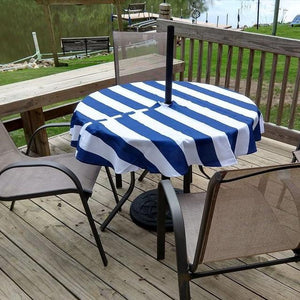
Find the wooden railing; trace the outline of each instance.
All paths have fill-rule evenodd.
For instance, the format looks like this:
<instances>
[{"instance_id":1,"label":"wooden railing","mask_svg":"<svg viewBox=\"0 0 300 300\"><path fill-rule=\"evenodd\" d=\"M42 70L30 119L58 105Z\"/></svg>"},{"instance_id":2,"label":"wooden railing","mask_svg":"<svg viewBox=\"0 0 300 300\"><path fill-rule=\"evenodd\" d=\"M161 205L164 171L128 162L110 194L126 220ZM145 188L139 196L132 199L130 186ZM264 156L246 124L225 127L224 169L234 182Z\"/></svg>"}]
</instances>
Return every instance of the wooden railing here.
<instances>
[{"instance_id":1,"label":"wooden railing","mask_svg":"<svg viewBox=\"0 0 300 300\"><path fill-rule=\"evenodd\" d=\"M257 34L228 29L224 29L159 19L157 23L159 31L166 31L168 25L173 25L175 30L177 49L177 59L185 60L186 70L180 74L180 80L185 80L209 83L227 88L233 89L253 99L263 112L265 123L265 136L298 146L300 139L300 132L295 129L300 80L300 40L291 39Z\"/></svg>"}]
</instances>

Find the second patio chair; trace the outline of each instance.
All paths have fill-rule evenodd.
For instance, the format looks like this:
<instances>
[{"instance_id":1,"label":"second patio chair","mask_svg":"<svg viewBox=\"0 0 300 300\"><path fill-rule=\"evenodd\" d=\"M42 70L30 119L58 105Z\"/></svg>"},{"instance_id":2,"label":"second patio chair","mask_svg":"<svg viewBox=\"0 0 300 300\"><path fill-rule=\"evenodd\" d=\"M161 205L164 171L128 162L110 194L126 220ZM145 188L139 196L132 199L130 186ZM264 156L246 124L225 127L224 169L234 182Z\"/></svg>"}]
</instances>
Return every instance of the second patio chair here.
<instances>
[{"instance_id":1,"label":"second patio chair","mask_svg":"<svg viewBox=\"0 0 300 300\"><path fill-rule=\"evenodd\" d=\"M136 81L159 80L166 80L166 66L167 44L167 32L124 32L114 31L113 34L115 71L116 83L118 85ZM184 178L184 191L189 193L191 178L191 168L189 172ZM174 74L180 71L183 66L182 64L173 63L173 72ZM121 175L116 175L116 186L121 188ZM148 172L146 169L139 178L141 182ZM200 170L204 173L202 166L200 166Z\"/></svg>"},{"instance_id":2,"label":"second patio chair","mask_svg":"<svg viewBox=\"0 0 300 300\"><path fill-rule=\"evenodd\" d=\"M167 32L126 32L114 31L113 34L114 60L116 85L137 81L156 80L165 80L166 64L165 66L166 58L166 48ZM116 187L122 187L122 177L118 173L116 176ZM147 172L146 170L140 179L141 181Z\"/></svg>"},{"instance_id":3,"label":"second patio chair","mask_svg":"<svg viewBox=\"0 0 300 300\"><path fill-rule=\"evenodd\" d=\"M294 152L293 150L293 155L292 162L300 162L300 144L298 144L298 145L295 150Z\"/></svg>"},{"instance_id":4,"label":"second patio chair","mask_svg":"<svg viewBox=\"0 0 300 300\"><path fill-rule=\"evenodd\" d=\"M137 81L156 80L165 80L166 60L166 50L167 32L124 32L114 31L113 36L114 58L115 68L116 84L120 84Z\"/></svg>"},{"instance_id":5,"label":"second patio chair","mask_svg":"<svg viewBox=\"0 0 300 300\"><path fill-rule=\"evenodd\" d=\"M164 222L167 205L169 207L172 215L175 238L178 279L180 299L190 299L190 291L189 282L194 279L202 277L297 261L300 261L300 163L292 163L294 164L216 172L210 179L207 192L191 194L176 194L169 180L162 181L159 186L159 200L157 258L162 260L165 255L165 232ZM295 254L282 259L266 260L250 264L242 264L237 266L198 272L198 265L212 262L280 251L292 250Z\"/></svg>"},{"instance_id":6,"label":"second patio chair","mask_svg":"<svg viewBox=\"0 0 300 300\"><path fill-rule=\"evenodd\" d=\"M71 193L75 193L79 195L82 203L97 246L104 265L107 266L107 259L89 207L88 202L101 167L82 163L75 159L74 153L69 153L37 158L30 157L20 152L13 142L1 121L0 122L0 201L12 201L10 209L12 210L16 200L22 200L32 198Z\"/></svg>"}]
</instances>

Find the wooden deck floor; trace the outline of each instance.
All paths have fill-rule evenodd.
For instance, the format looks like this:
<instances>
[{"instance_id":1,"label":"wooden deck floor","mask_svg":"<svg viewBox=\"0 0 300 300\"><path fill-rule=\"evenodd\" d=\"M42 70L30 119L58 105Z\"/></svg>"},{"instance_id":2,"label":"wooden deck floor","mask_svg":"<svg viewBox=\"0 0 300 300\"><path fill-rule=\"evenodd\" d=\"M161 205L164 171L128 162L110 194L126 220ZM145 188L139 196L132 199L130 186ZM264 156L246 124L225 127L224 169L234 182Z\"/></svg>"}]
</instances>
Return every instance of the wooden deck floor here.
<instances>
[{"instance_id":1,"label":"wooden deck floor","mask_svg":"<svg viewBox=\"0 0 300 300\"><path fill-rule=\"evenodd\" d=\"M68 195L17 202L13 213L8 210L8 204L0 204L0 299L146 299L178 299L177 277L175 267L174 239L172 233L167 236L167 251L165 261L159 262L155 259L156 251L156 234L137 227L130 219L129 214L130 201L143 191L155 188L159 179L158 175L148 174L143 182L137 182L136 187L121 213L116 216L101 237L109 262L108 267L103 267L79 199L76 195ZM300 299L300 264L293 263L288 265L283 265L239 272L194 280L191 286L192 299ZM290 162L293 147L263 138L258 144L259 148L257 153L241 158L237 167L243 167ZM108 186L105 172L101 170L90 204L95 220L101 224L115 203ZM57 153L70 151L68 134L51 139L52 150ZM193 191L206 188L207 182L194 167L195 176L192 187ZM271 257L285 257L285 252L244 259L243 261L267 260ZM128 186L128 176L123 176L124 187L118 191L123 194ZM182 187L182 178L177 178L172 180L176 187ZM213 268L218 264L211 264L202 268ZM236 264L234 259L225 264Z\"/></svg>"}]
</instances>

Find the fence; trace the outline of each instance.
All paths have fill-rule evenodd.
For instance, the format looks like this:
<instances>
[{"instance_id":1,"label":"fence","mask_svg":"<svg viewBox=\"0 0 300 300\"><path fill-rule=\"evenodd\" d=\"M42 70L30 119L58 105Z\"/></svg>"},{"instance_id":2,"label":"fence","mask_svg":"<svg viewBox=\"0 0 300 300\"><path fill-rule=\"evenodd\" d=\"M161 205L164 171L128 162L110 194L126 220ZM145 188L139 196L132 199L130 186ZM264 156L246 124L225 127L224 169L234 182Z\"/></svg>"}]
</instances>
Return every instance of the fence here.
<instances>
[{"instance_id":1,"label":"fence","mask_svg":"<svg viewBox=\"0 0 300 300\"><path fill-rule=\"evenodd\" d=\"M186 70L180 74L180 80L185 80L209 83L227 88L233 89L253 99L262 110L266 124L266 136L291 144L297 145L300 140L300 131L294 130L296 125L299 130L300 124L296 122L298 113L297 108L299 95L300 75L300 40L263 35L228 29L224 29L159 19L157 23L159 31L166 31L168 25L173 25L175 30L177 49L176 53L177 58L185 61Z\"/></svg>"}]
</instances>

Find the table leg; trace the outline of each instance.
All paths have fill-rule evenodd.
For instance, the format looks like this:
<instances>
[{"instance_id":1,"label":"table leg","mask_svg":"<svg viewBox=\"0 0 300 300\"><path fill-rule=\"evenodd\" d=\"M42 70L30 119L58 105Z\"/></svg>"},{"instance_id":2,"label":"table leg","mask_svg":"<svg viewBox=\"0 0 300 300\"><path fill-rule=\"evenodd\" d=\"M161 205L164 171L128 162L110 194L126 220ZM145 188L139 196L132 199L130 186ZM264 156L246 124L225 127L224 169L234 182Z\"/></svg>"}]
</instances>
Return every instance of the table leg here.
<instances>
[{"instance_id":1,"label":"table leg","mask_svg":"<svg viewBox=\"0 0 300 300\"><path fill-rule=\"evenodd\" d=\"M115 175L116 183L116 187L118 188L122 188L122 175L121 174L117 174Z\"/></svg>"},{"instance_id":2,"label":"table leg","mask_svg":"<svg viewBox=\"0 0 300 300\"><path fill-rule=\"evenodd\" d=\"M121 199L119 201L117 204L103 223L100 228L102 232L103 231L104 231L107 226L116 214L121 208L127 199L128 199L132 192L134 187L135 181L135 173L133 172L131 172L131 176L130 185L128 189Z\"/></svg>"}]
</instances>

